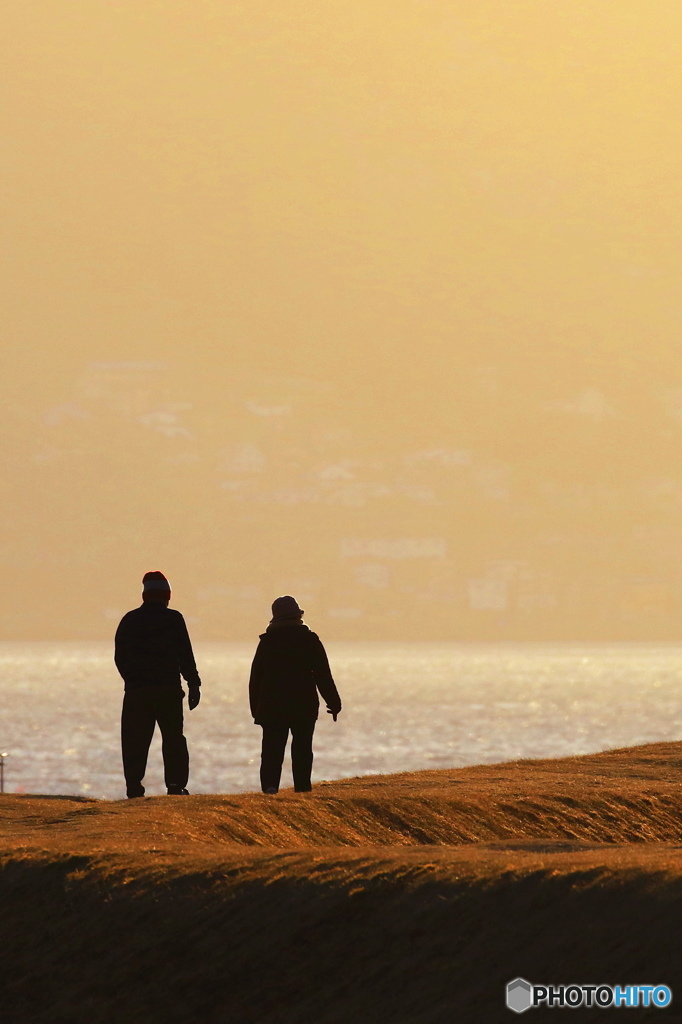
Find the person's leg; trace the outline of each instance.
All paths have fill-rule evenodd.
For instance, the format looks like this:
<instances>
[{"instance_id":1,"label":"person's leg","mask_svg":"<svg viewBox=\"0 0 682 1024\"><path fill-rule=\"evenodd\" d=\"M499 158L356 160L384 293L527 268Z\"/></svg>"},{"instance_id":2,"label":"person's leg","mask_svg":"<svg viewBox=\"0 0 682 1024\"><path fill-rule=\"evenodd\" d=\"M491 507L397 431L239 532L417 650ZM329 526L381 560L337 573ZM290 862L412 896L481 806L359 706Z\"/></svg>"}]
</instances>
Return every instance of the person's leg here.
<instances>
[{"instance_id":1,"label":"person's leg","mask_svg":"<svg viewBox=\"0 0 682 1024\"><path fill-rule=\"evenodd\" d=\"M145 791L142 783L146 770L148 753L155 727L155 718L154 711L149 702L147 690L146 689L129 690L124 693L121 724L122 759L128 797L142 797Z\"/></svg>"},{"instance_id":2,"label":"person's leg","mask_svg":"<svg viewBox=\"0 0 682 1024\"><path fill-rule=\"evenodd\" d=\"M262 792L273 789L278 792L281 777L282 765L289 732L288 726L277 724L262 724L263 732L260 777Z\"/></svg>"},{"instance_id":3,"label":"person's leg","mask_svg":"<svg viewBox=\"0 0 682 1024\"><path fill-rule=\"evenodd\" d=\"M155 696L156 716L162 735L162 752L164 767L164 778L167 789L181 791L186 787L189 775L189 757L187 743L183 733L183 704L184 694L180 688L159 686Z\"/></svg>"},{"instance_id":4,"label":"person's leg","mask_svg":"<svg viewBox=\"0 0 682 1024\"><path fill-rule=\"evenodd\" d=\"M291 749L294 786L296 792L306 792L311 790L311 776L313 761L312 741L316 722L313 720L292 725L292 744Z\"/></svg>"}]
</instances>

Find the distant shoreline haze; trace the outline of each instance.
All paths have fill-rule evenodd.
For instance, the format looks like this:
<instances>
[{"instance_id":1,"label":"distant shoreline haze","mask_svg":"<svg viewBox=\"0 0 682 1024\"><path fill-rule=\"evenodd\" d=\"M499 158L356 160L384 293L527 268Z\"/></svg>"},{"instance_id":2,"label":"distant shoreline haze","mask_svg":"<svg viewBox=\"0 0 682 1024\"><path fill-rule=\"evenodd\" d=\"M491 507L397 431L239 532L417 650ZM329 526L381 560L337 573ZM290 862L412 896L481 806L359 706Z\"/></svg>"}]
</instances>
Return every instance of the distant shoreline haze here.
<instances>
[{"instance_id":1,"label":"distant shoreline haze","mask_svg":"<svg viewBox=\"0 0 682 1024\"><path fill-rule=\"evenodd\" d=\"M254 641L275 596L293 593L325 640L677 640L682 634L682 365L679 348L682 271L679 140L681 7L678 0L509 4L500 0L330 0L326 3L226 4L218 0L97 4L6 4L0 50L1 128L8 157L0 206L5 271L0 286L4 330L0 356L0 638L109 638L121 614L137 604L143 572L163 569L196 638Z\"/></svg>"}]
</instances>

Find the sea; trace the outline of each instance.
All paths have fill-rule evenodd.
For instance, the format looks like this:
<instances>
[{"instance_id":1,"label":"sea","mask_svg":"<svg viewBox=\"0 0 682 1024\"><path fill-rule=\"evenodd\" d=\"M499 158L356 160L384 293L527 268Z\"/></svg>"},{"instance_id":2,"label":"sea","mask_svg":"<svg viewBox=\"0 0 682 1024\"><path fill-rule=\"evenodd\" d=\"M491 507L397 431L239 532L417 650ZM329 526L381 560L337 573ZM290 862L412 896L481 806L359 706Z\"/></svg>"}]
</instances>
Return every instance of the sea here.
<instances>
[{"instance_id":1,"label":"sea","mask_svg":"<svg viewBox=\"0 0 682 1024\"><path fill-rule=\"evenodd\" d=\"M344 706L336 724L322 709L315 735L314 781L531 758L562 757L645 743L682 740L682 644L422 643L329 643L326 648ZM123 799L125 792L121 768L119 730L122 683L113 664L110 642L4 642L0 644L0 753L4 753L4 792ZM253 644L211 642L194 645L203 685L201 705L185 717L191 762L190 791L197 794L234 793L257 790L261 732L249 715L247 692ZM152 742L145 785L149 795L164 793L159 731ZM282 784L291 785L288 754Z\"/></svg>"}]
</instances>

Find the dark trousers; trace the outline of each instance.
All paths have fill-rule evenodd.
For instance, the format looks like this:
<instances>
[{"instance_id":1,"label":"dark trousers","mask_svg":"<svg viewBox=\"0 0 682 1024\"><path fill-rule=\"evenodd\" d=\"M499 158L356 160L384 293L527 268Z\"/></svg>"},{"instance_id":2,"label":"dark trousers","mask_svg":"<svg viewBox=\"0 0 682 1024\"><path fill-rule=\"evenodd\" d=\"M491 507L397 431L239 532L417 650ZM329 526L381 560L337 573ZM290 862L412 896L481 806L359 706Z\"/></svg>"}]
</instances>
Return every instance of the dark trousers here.
<instances>
[{"instance_id":1,"label":"dark trousers","mask_svg":"<svg viewBox=\"0 0 682 1024\"><path fill-rule=\"evenodd\" d=\"M294 788L297 792L311 791L311 774L313 762L312 740L316 722L308 720L292 724L262 723L263 734L260 779L263 792L270 788L279 789L283 760L290 730L292 734L291 752Z\"/></svg>"},{"instance_id":2,"label":"dark trousers","mask_svg":"<svg viewBox=\"0 0 682 1024\"><path fill-rule=\"evenodd\" d=\"M183 690L174 686L148 686L125 691L123 703L121 723L122 758L128 796L140 796L144 794L142 783L146 769L149 748L157 722L161 731L165 782L167 787L186 788L189 772L189 758L186 740L183 734Z\"/></svg>"}]
</instances>

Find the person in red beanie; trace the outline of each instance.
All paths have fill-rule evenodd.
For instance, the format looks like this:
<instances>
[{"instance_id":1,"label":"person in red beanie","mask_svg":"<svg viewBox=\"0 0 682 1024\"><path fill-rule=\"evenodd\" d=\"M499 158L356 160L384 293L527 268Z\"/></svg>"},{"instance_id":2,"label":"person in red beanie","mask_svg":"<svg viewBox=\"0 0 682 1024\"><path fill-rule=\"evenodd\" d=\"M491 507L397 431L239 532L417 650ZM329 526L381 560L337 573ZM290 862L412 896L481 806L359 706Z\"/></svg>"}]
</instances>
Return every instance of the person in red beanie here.
<instances>
[{"instance_id":1,"label":"person in red beanie","mask_svg":"<svg viewBox=\"0 0 682 1024\"><path fill-rule=\"evenodd\" d=\"M318 691L327 704L327 709L335 722L342 706L322 641L302 621L303 611L292 596L276 598L272 606L272 619L260 641L253 660L249 686L250 706L255 723L263 728L260 780L263 793L274 794L278 793L284 755L289 734L292 734L291 756L295 792L311 791L311 774L313 761L312 740L319 709Z\"/></svg>"},{"instance_id":2,"label":"person in red beanie","mask_svg":"<svg viewBox=\"0 0 682 1024\"><path fill-rule=\"evenodd\" d=\"M150 743L157 723L161 729L165 784L169 795L188 795L189 758L187 744L183 732L183 692L180 676L184 677L189 686L188 704L191 712L200 702L201 684L184 618L180 612L168 607L171 596L170 584L162 572L152 571L143 576L142 605L126 614L119 624L115 638L115 663L124 681L124 695L121 724L122 756L128 798L143 797L145 792L142 782L145 774Z\"/></svg>"}]
</instances>

